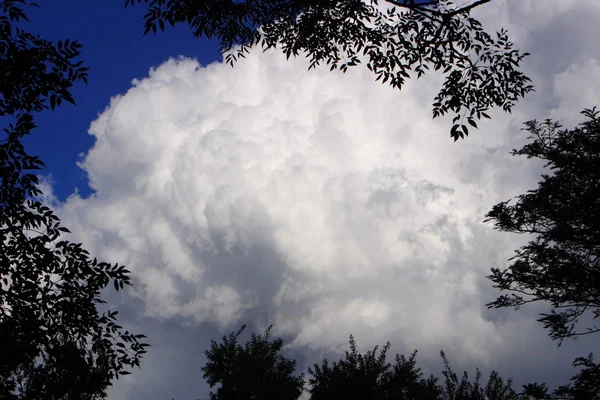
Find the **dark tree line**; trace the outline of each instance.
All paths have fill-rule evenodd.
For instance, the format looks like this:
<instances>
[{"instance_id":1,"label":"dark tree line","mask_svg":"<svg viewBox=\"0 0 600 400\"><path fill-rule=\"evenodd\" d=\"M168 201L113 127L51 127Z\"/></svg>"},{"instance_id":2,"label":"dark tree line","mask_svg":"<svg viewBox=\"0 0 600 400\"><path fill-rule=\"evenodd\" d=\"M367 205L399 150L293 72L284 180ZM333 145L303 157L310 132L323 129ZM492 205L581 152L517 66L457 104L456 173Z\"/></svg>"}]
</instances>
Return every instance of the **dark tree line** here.
<instances>
[{"instance_id":1,"label":"dark tree line","mask_svg":"<svg viewBox=\"0 0 600 400\"><path fill-rule=\"evenodd\" d=\"M296 361L282 355L283 339L271 337L269 327L263 335L253 335L244 345L238 344L238 337L244 331L245 325L237 332L224 336L220 342L212 341L210 348L206 352L207 361L203 370L205 380L211 388L218 388L209 394L211 400L251 399L262 400L297 400L305 388L311 400L362 400L366 399L389 400L548 400L553 399L576 400L596 400L600 398L599 381L599 366L588 360L580 359L576 366L581 368L570 384L561 386L551 393L545 384L533 383L524 385L520 390L515 389L511 379L504 379L494 370L485 381L478 369L472 378L466 371L460 376L453 371L445 354L441 352L443 367L441 380L432 375L425 377L417 363L415 350L410 356L396 355L393 362L388 361L389 341L378 353L378 347L363 354L358 351L354 338L350 336L349 349L340 360L331 362L327 359L308 368L308 381L303 374L297 375L295 371Z\"/></svg>"}]
</instances>

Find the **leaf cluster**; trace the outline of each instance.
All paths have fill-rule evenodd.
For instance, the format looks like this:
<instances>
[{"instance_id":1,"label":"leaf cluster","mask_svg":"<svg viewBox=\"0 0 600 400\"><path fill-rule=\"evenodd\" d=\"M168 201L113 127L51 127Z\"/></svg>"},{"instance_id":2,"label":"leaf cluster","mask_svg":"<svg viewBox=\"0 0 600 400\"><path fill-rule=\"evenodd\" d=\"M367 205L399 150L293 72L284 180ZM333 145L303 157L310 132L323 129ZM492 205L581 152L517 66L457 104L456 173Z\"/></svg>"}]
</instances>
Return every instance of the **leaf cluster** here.
<instances>
[{"instance_id":1,"label":"leaf cluster","mask_svg":"<svg viewBox=\"0 0 600 400\"><path fill-rule=\"evenodd\" d=\"M46 109L53 109L64 101L75 104L74 100L69 90L75 82L80 81L87 82L88 70L78 58L82 45L76 41L59 41L55 44L36 35L26 31L19 26L19 22L27 21L27 17L24 11L24 6L39 7L36 3L26 0L1 0L0 5L0 72L0 117L22 113L40 112Z\"/></svg>"},{"instance_id":2,"label":"leaf cluster","mask_svg":"<svg viewBox=\"0 0 600 400\"><path fill-rule=\"evenodd\" d=\"M579 357L573 362L573 366L580 369L576 375L572 377L570 383L559 387L554 393L555 398L569 400L600 400L600 365L593 362L593 354L590 353L587 357Z\"/></svg>"},{"instance_id":3,"label":"leaf cluster","mask_svg":"<svg viewBox=\"0 0 600 400\"><path fill-rule=\"evenodd\" d=\"M28 1L6 0L0 3L0 115L11 121L3 130L4 138L0 143L0 355L0 399L90 399L103 398L111 379L128 373L127 367L139 366L147 344L140 341L146 336L125 331L116 322L117 311L99 313L97 306L104 303L99 294L112 282L117 291L130 284L129 271L123 266L96 261L79 243L72 243L60 237L69 232L53 210L38 200L42 194L36 172L45 166L40 158L27 154L21 139L35 128L33 113L59 106L63 100L74 103L69 90L75 82L87 80L87 69L79 58L81 45L74 41L59 41L56 45L24 31L18 24L27 20L23 6L36 6Z\"/></svg>"},{"instance_id":4,"label":"leaf cluster","mask_svg":"<svg viewBox=\"0 0 600 400\"><path fill-rule=\"evenodd\" d=\"M551 312L542 314L540 320L549 331L551 338L559 340L599 332L600 328L593 323L600 317L600 114L595 108L582 111L588 119L573 130L561 129L560 123L549 120L540 123L534 120L525 123L531 142L519 150L513 150L512 154L543 160L548 172L542 176L537 188L508 201L497 204L486 216L486 221L493 221L497 230L508 232L533 235L533 239L516 251L509 267L505 269L494 268L489 278L497 288L513 293L498 297L489 307L519 307L530 302L545 301L552 306ZM578 320L583 317L592 319L588 327L579 327Z\"/></svg>"},{"instance_id":5,"label":"leaf cluster","mask_svg":"<svg viewBox=\"0 0 600 400\"><path fill-rule=\"evenodd\" d=\"M138 3L146 3L145 33L161 31L168 25L187 24L195 37L215 37L219 39L226 62L231 65L257 44L265 50L279 48L288 58L303 55L310 60L309 69L324 64L344 72L350 67L363 64L382 82L401 90L406 80L415 76L419 78L431 70L441 71L446 78L433 103L433 118L450 113L455 114L450 134L456 140L469 134L469 126L477 128L476 120L490 117L487 113L490 108L499 107L509 113L516 101L532 90L529 78L517 69L528 54L516 50L503 29L495 37L485 32L481 24L469 15L472 9L490 0L480 0L466 6L455 6L453 2L444 0L421 3L410 1L384 1L385 5L393 7L379 7L377 0L269 0L235 1L210 0L206 1L184 0L126 0L126 7Z\"/></svg>"},{"instance_id":6,"label":"leaf cluster","mask_svg":"<svg viewBox=\"0 0 600 400\"><path fill-rule=\"evenodd\" d=\"M468 373L465 371L459 379L457 374L451 368L448 359L442 350L441 357L445 368L443 374L445 381L443 387L443 399L496 400L515 400L523 398L512 389L512 379L504 381L497 371L491 371L487 384L483 385L481 381L482 375L477 368L474 380L470 381Z\"/></svg>"},{"instance_id":7,"label":"leaf cluster","mask_svg":"<svg viewBox=\"0 0 600 400\"><path fill-rule=\"evenodd\" d=\"M316 364L308 370L311 377L309 381L309 387L310 398L314 400L327 399L417 399L421 400L438 399L441 393L441 389L437 384L437 379L433 377L426 379L422 378L422 372L416 365L416 350L407 358L403 355L396 355L395 362L392 366L387 360L387 353L390 347L389 341L377 355L378 346L364 354L358 352L354 338L350 336L349 344L351 350L345 352L345 358L331 364L325 358L320 365Z\"/></svg>"},{"instance_id":8,"label":"leaf cluster","mask_svg":"<svg viewBox=\"0 0 600 400\"><path fill-rule=\"evenodd\" d=\"M470 380L468 373L464 372L460 378L452 369L444 353L440 352L444 364L443 383L433 376L424 378L420 368L416 366L416 349L408 358L403 355L396 355L393 366L387 360L387 353L390 347L389 341L377 356L377 347L365 354L358 353L354 339L350 336L350 351L346 351L344 358L330 366L326 358L319 367L316 363L313 369L308 369L311 375L309 391L313 400L328 399L338 399L351 400L356 399L437 400L515 400L523 398L513 390L511 380L504 381L497 372L492 371L486 384L481 383L482 374L477 370L474 380Z\"/></svg>"},{"instance_id":9,"label":"leaf cluster","mask_svg":"<svg viewBox=\"0 0 600 400\"><path fill-rule=\"evenodd\" d=\"M237 332L223 337L220 343L212 341L210 349L205 352L207 360L206 364L202 369L206 381L211 388L219 385L215 392L210 393L210 400L248 399L273 400L288 400L297 399L303 391L304 376L294 376L296 362L280 355L284 340L279 338L271 340L269 327L263 335L252 334L250 340L243 346L238 343L238 338L244 330L245 325Z\"/></svg>"}]
</instances>

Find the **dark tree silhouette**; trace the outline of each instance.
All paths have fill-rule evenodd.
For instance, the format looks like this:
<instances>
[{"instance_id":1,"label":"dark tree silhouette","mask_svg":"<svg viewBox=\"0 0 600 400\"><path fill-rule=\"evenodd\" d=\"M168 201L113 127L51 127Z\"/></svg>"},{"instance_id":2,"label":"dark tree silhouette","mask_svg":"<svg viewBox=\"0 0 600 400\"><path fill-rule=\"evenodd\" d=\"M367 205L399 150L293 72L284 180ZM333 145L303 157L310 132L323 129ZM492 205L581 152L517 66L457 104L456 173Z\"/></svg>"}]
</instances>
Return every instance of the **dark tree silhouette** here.
<instances>
[{"instance_id":1,"label":"dark tree silhouette","mask_svg":"<svg viewBox=\"0 0 600 400\"><path fill-rule=\"evenodd\" d=\"M416 350L409 358L397 355L393 366L387 360L387 353L390 347L389 342L385 345L379 354L377 354L377 347L363 355L357 351L355 339L350 335L350 351L345 351L345 358L331 364L325 358L320 365L314 364L313 368L309 368L309 374L311 375L309 392L311 400L327 400L342 399L346 400L361 399L397 399L436 400L440 398L441 391L436 378L431 377L427 379L422 378L421 369L416 367Z\"/></svg>"},{"instance_id":2,"label":"dark tree silhouette","mask_svg":"<svg viewBox=\"0 0 600 400\"><path fill-rule=\"evenodd\" d=\"M128 373L124 368L138 366L146 344L138 342L145 336L130 334L115 323L117 311L100 314L95 306L101 303L100 293L111 281L117 290L129 284L129 272L122 266L98 262L79 244L60 239L68 231L51 209L37 200L42 193L35 172L45 166L39 158L26 153L21 140L35 128L34 113L56 108L64 101L75 103L69 91L76 81L87 81L87 70L79 59L81 46L78 42L66 40L54 43L25 31L22 26L27 19L24 7L36 5L26 0L1 0L0 5L0 116L7 125L0 143L0 399L101 399L112 378Z\"/></svg>"},{"instance_id":3,"label":"dark tree silhouette","mask_svg":"<svg viewBox=\"0 0 600 400\"><path fill-rule=\"evenodd\" d=\"M554 393L555 398L569 400L600 400L600 364L594 363L592 353L585 357L579 357L573 362L573 366L581 368L579 372L571 379L571 383L559 387Z\"/></svg>"},{"instance_id":4,"label":"dark tree silhouette","mask_svg":"<svg viewBox=\"0 0 600 400\"><path fill-rule=\"evenodd\" d=\"M344 358L330 365L326 358L320 365L315 364L308 372L313 376L309 379L311 400L352 400L373 399L406 400L499 400L536 399L531 389L522 394L517 394L512 388L512 380L504 381L497 372L492 371L486 384L481 383L482 374L478 370L472 382L466 372L460 377L452 370L445 354L440 352L445 368L443 372L444 382L440 383L434 376L424 379L420 368L416 366L416 350L408 358L397 354L393 365L387 361L387 353L390 347L389 341L377 355L377 347L365 354L358 353L354 339L350 336L350 351L346 351Z\"/></svg>"},{"instance_id":5,"label":"dark tree silhouette","mask_svg":"<svg viewBox=\"0 0 600 400\"><path fill-rule=\"evenodd\" d=\"M511 379L505 380L495 371L491 372L487 382L482 381L482 375L478 369L473 380L465 371L460 377L452 369L445 354L441 352L444 368L442 372L443 382L432 376L425 378L416 363L416 349L408 358L402 355L396 355L393 364L387 361L387 357L390 346L389 341L378 354L378 346L362 355L358 350L354 338L350 335L349 348L342 359L331 363L326 359L309 369L308 392L311 400L362 400L366 399L389 400L599 400L600 366L593 362L592 356L577 359L573 365L582 369L572 378L570 384L562 386L550 394L547 385L535 383L523 385L522 391L518 393L513 389ZM210 400L241 399L298 399L303 391L304 377L294 375L296 362L280 355L283 344L282 338L271 339L268 329L264 335L252 335L250 340L243 346L238 343L238 338L245 329L243 325L240 330L223 337L221 342L212 341L210 348L206 353L207 363L203 369L204 377L211 388L219 386L216 393L211 392Z\"/></svg>"},{"instance_id":6,"label":"dark tree silhouette","mask_svg":"<svg viewBox=\"0 0 600 400\"><path fill-rule=\"evenodd\" d=\"M525 384L521 399L530 400L600 400L600 365L593 362L593 354L590 354L586 357L579 357L573 362L573 366L580 369L576 375L570 379L570 383L560 386L550 394L546 384Z\"/></svg>"},{"instance_id":7,"label":"dark tree silhouette","mask_svg":"<svg viewBox=\"0 0 600 400\"><path fill-rule=\"evenodd\" d=\"M476 0L456 5L447 0L431 1L388 0L379 5L377 0L257 0L250 1L197 0L125 0L126 7L138 3L146 3L145 33L164 30L167 25L188 24L195 37L216 37L221 43L220 50L231 65L257 44L265 50L279 48L287 57L306 56L310 61L309 69L324 63L344 72L350 67L363 63L375 74L376 79L400 89L411 76L420 77L430 70L442 71L445 77L443 85L433 102L433 118L454 113L451 135L455 140L468 135L469 127L477 127L476 120L489 117L486 112L493 107L500 107L509 113L517 100L533 89L528 78L518 68L526 55L515 49L504 30L493 35L486 33L480 22L470 16L471 10L491 0Z\"/></svg>"},{"instance_id":8,"label":"dark tree silhouette","mask_svg":"<svg viewBox=\"0 0 600 400\"><path fill-rule=\"evenodd\" d=\"M551 312L542 314L539 320L549 331L552 338L560 341L568 337L575 337L600 331L600 327L594 324L600 317L600 124L599 112L594 108L581 112L588 119L573 130L564 130L559 123L548 120L542 123L534 120L526 123L526 128L532 141L519 150L513 150L512 154L543 160L548 171L535 189L516 197L514 202L507 201L497 204L486 216L486 221L494 221L496 229L506 232L530 234L536 236L529 243L517 250L509 267L503 270L494 267L489 277L496 287L512 294L499 296L489 307L519 307L531 302L542 301L549 302L552 307ZM581 317L586 318L585 324L578 321Z\"/></svg>"},{"instance_id":9,"label":"dark tree silhouette","mask_svg":"<svg viewBox=\"0 0 600 400\"><path fill-rule=\"evenodd\" d=\"M304 381L303 375L294 376L296 362L281 355L283 340L279 338L274 339L270 337L270 326L263 335L252 334L251 339L243 346L238 343L238 338L246 327L242 326L238 332L223 337L221 342L212 341L210 349L205 352L207 359L206 365L202 369L206 381L212 389L219 384L215 392L210 393L210 400L232 400L245 399L268 400L296 400L303 392Z\"/></svg>"},{"instance_id":10,"label":"dark tree silhouette","mask_svg":"<svg viewBox=\"0 0 600 400\"><path fill-rule=\"evenodd\" d=\"M442 351L441 356L445 368L443 372L445 380L443 387L443 399L454 400L498 400L537 399L537 397L531 395L531 389L525 391L526 394L520 395L513 390L511 379L504 381L496 371L491 371L487 384L482 385L481 379L482 375L480 371L476 369L475 379L471 382L466 370L460 379L456 373L451 369L449 362Z\"/></svg>"}]
</instances>

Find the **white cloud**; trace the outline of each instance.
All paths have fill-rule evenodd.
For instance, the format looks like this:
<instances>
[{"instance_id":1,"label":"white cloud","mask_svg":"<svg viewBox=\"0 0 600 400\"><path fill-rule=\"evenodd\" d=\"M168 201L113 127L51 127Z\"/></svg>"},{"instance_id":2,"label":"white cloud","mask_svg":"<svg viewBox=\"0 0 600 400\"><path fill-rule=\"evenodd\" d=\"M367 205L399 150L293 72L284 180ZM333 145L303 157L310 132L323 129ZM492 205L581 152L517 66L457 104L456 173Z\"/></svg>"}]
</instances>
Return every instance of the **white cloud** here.
<instances>
[{"instance_id":1,"label":"white cloud","mask_svg":"<svg viewBox=\"0 0 600 400\"><path fill-rule=\"evenodd\" d=\"M254 52L233 69L219 62L203 67L188 59L169 60L133 85L127 93L112 99L110 105L89 128L98 141L81 163L97 193L86 200L74 194L63 207L64 221L96 256L128 264L137 282L136 294L143 302L145 315L167 321L216 324L226 331L248 321L263 326L275 322L275 333L289 336L292 349L340 349L352 332L364 348L392 340L406 353L416 347L429 358L443 347L458 365L513 365L527 346L542 360L554 346L534 321L537 308L516 313L485 309L484 304L497 294L484 278L490 267L503 265L522 239L496 233L480 222L493 204L531 188L537 180L540 166L508 156L509 150L525 142L519 124L526 119L545 118L550 106L571 113L597 102L598 61L594 50L581 45L562 69L533 62L528 66L541 93L552 93L555 102L548 106L538 92L517 106L514 119L499 113L466 140L455 144L448 136L449 121L431 121L430 104L440 79L435 77L410 83L400 92L375 83L367 70L353 70L344 75L320 69L307 72L305 60L286 61L282 54ZM526 43L538 46L531 53L547 54L538 36L548 28L542 22L523 28L524 18L558 19L575 9L559 2L555 10L538 0L508 3L498 2L482 8L482 19L497 16ZM560 35L588 38L571 22ZM586 7L598 10L598 4L589 0Z\"/></svg>"},{"instance_id":2,"label":"white cloud","mask_svg":"<svg viewBox=\"0 0 600 400\"><path fill-rule=\"evenodd\" d=\"M82 164L98 193L88 201L75 196L65 206L65 212L77 212L92 223L84 230L108 237L108 256L123 255L141 283L139 295L145 300L148 314L159 317L188 316L199 321L215 321L226 325L238 323L245 310L273 303L282 325L286 325L287 302L295 304L303 323L295 327L301 336L310 324L326 323L326 315L340 307L349 317L361 315L356 324L368 330L373 322L362 314L381 306L380 324L391 324L393 312L410 315L416 299L429 310L411 322L421 331L452 330L453 320L443 316L465 303L478 303L479 295L469 276L484 266L448 265L455 246L466 247L472 238L472 224L478 224L488 203L471 195L489 185L487 174L465 185L472 172L457 167L464 157L479 151L482 139L454 145L447 137L446 125L429 120L429 105L411 101L410 88L401 94L372 83L369 75L356 71L350 78L317 70L306 74L304 61L289 63L279 54L262 55L255 54L232 71L219 64L200 69L193 60L170 60L139 82L126 95L116 98L90 129L98 141ZM345 340L347 332L340 330L335 340ZM381 299L369 299L370 293L379 292ZM293 286L299 280L311 290ZM441 316L434 323L428 313ZM298 82L299 76L306 76L307 83ZM316 344L327 338L312 337ZM445 298L456 290L460 295Z\"/></svg>"},{"instance_id":3,"label":"white cloud","mask_svg":"<svg viewBox=\"0 0 600 400\"><path fill-rule=\"evenodd\" d=\"M598 93L600 93L600 57L597 59L590 59L582 63L574 63L569 66L566 71L556 75L554 81L554 94L559 100L559 106L552 110L551 115L555 120L560 120L566 127L575 125L585 118L578 113L583 109L598 106Z\"/></svg>"}]
</instances>

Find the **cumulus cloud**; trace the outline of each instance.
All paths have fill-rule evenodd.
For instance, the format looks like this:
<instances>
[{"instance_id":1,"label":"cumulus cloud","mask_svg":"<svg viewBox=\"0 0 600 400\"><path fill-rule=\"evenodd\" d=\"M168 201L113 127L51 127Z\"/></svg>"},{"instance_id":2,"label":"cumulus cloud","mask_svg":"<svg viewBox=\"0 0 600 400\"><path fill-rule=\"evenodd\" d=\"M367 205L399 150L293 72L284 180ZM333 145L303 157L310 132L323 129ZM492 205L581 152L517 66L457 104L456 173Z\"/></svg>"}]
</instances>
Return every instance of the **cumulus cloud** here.
<instances>
[{"instance_id":1,"label":"cumulus cloud","mask_svg":"<svg viewBox=\"0 0 600 400\"><path fill-rule=\"evenodd\" d=\"M567 59L550 54L552 44L539 42L550 27L540 21L563 21L560 40L592 41L595 36L567 19L583 7L598 13L597 2L560 2L553 8L537 0L508 3L498 2L482 7L481 18L516 31L519 39L534 47L530 52L548 55L550 65L533 62L528 65L540 93L552 93L552 104L537 93L520 103L513 118L499 113L466 140L455 144L448 136L449 120L431 120L430 104L440 80L434 76L410 83L400 92L374 82L370 72L356 68L345 75L321 69L307 71L306 60L289 60L275 52L255 52L232 68L219 62L204 67L188 58L171 59L151 71L147 77L134 80L128 93L116 96L89 129L96 141L81 163L96 194L84 199L74 193L62 207L65 222L94 255L129 266L137 283L134 294L142 305L140 312L154 320L194 327L215 326L223 332L248 322L261 327L275 323L275 333L285 335L292 351L335 351L346 346L348 335L353 332L362 348L392 340L402 353L417 348L430 360L443 348L461 365L506 368L507 373L537 365L535 359L557 361L554 347L534 320L539 306L517 312L485 309L484 304L498 295L485 278L490 267L500 267L524 239L496 233L481 221L492 205L535 186L541 165L509 156L509 151L525 142L519 126L524 120L547 117L553 108L564 119L597 101L599 74L597 46L575 46ZM568 372L573 353L560 353L562 379ZM525 350L531 352L528 360L517 361ZM541 18L526 25L533 14Z\"/></svg>"},{"instance_id":2,"label":"cumulus cloud","mask_svg":"<svg viewBox=\"0 0 600 400\"><path fill-rule=\"evenodd\" d=\"M403 329L428 332L434 338L454 330L448 316L479 296L473 279L479 267L462 262L450 267L447 262L468 247L487 203L472 196L473 189L483 194L493 186L494 167L473 180L468 169L457 167L467 155L479 149L475 143L456 145L446 138L445 125L429 121L429 104L410 101L410 93L401 94L373 84L369 75L357 73L350 77L318 71L306 74L302 60L290 64L277 54L253 55L233 71L218 63L201 69L193 59L171 60L151 72L149 78L137 81L128 93L112 100L110 106L89 129L98 141L82 163L97 194L88 200L73 196L65 206L65 213L79 214L81 223L89 222L82 234L96 235L106 257L124 259L141 283L139 293L150 316L166 318L180 316L230 327L258 308L270 307L277 326L299 332L298 341L314 344L340 340L320 329L329 325L330 314L366 329L388 325L401 313L411 320ZM412 313L416 303L424 307L424 313ZM306 82L298 85L298 74L306 75ZM453 292L452 301L442 301Z\"/></svg>"}]
</instances>

